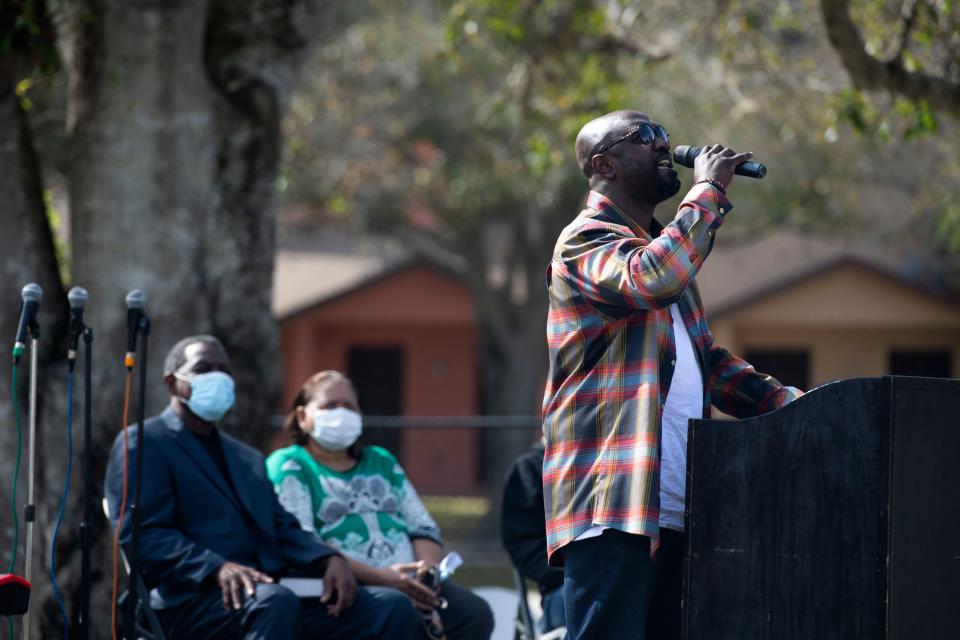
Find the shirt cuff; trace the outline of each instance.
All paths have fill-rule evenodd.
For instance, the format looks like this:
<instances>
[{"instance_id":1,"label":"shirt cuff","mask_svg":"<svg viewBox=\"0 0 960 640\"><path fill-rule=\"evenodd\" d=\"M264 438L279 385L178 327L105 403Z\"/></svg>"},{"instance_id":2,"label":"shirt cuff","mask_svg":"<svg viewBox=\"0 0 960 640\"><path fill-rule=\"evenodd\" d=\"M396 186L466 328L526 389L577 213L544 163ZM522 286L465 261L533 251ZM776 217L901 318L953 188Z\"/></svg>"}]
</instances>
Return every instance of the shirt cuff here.
<instances>
[{"instance_id":1,"label":"shirt cuff","mask_svg":"<svg viewBox=\"0 0 960 640\"><path fill-rule=\"evenodd\" d=\"M724 217L733 207L726 195L717 188L709 183L703 182L694 185L690 190L684 200L684 204L695 204L701 207L706 208L713 212L720 217Z\"/></svg>"}]
</instances>

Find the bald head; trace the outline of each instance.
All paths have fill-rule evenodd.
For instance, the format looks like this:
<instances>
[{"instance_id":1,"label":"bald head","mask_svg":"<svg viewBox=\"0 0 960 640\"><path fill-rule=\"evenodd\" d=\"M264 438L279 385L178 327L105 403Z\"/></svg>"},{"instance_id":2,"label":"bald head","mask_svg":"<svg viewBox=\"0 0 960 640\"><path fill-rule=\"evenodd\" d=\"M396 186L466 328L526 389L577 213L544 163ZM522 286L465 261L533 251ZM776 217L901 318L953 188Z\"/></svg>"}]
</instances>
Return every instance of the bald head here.
<instances>
[{"instance_id":1,"label":"bald head","mask_svg":"<svg viewBox=\"0 0 960 640\"><path fill-rule=\"evenodd\" d=\"M638 111L632 110L620 110L603 115L585 124L580 131L575 141L575 151L577 162L585 176L589 179L593 174L591 159L595 154L598 147L619 137L636 128L638 123L642 121L650 121L648 116Z\"/></svg>"}]
</instances>

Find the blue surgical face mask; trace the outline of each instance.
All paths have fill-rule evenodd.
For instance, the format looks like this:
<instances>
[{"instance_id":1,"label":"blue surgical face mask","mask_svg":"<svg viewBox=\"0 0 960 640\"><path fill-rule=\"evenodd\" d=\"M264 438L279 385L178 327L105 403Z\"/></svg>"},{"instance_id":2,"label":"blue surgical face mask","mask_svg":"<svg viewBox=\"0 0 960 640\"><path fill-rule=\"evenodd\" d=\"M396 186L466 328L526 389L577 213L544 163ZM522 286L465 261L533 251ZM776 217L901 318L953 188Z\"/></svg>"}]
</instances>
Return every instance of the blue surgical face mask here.
<instances>
[{"instance_id":1,"label":"blue surgical face mask","mask_svg":"<svg viewBox=\"0 0 960 640\"><path fill-rule=\"evenodd\" d=\"M207 422L216 422L233 406L235 399L235 384L233 379L229 374L219 371L214 371L189 377L179 373L173 375L189 383L191 387L191 394L189 399L179 398L196 416Z\"/></svg>"}]
</instances>

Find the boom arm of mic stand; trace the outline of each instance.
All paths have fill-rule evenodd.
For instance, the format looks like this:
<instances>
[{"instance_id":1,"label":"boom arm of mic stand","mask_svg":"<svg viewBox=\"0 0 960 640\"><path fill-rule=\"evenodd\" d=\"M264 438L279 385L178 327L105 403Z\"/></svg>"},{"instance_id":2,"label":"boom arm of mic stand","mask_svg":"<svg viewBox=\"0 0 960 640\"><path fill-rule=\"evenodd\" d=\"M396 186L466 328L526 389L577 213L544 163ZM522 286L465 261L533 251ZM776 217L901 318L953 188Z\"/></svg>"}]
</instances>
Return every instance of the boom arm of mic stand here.
<instances>
[{"instance_id":1,"label":"boom arm of mic stand","mask_svg":"<svg viewBox=\"0 0 960 640\"><path fill-rule=\"evenodd\" d=\"M150 328L150 320L146 315L142 315L139 321L138 331L140 335L139 378L139 398L134 480L134 494L131 506L132 529L131 534L130 567L125 635L127 639L135 638L135 619L139 594L136 586L139 573L139 535L143 448L143 427L145 418L146 372L147 368L148 340Z\"/></svg>"}]
</instances>

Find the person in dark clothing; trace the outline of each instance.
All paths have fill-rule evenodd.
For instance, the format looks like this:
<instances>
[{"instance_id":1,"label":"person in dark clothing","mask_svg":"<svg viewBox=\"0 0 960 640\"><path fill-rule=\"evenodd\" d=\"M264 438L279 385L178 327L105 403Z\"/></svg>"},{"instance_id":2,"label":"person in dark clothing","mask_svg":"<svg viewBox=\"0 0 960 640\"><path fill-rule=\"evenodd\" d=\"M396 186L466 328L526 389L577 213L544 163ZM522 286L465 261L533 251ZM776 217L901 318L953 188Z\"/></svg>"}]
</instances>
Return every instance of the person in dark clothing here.
<instances>
[{"instance_id":1,"label":"person in dark clothing","mask_svg":"<svg viewBox=\"0 0 960 640\"><path fill-rule=\"evenodd\" d=\"M143 423L142 478L138 548L144 582L150 591L150 602L170 638L298 640L302 638L342 639L415 638L419 634L420 618L407 597L390 589L358 588L347 560L299 524L279 503L267 477L262 454L216 428L216 424L234 402L234 383L229 374L229 361L220 341L211 336L194 336L179 342L167 356L163 378L171 400L163 413ZM107 469L105 487L112 525L119 528L119 541L128 548L132 544L130 506L124 498L124 467L128 465L127 478L135 478L137 436L135 427L129 427L114 440ZM301 599L276 580L289 574L323 577L323 597ZM129 441L129 455L125 455L124 439ZM128 517L120 518L121 506Z\"/></svg>"},{"instance_id":2,"label":"person in dark clothing","mask_svg":"<svg viewBox=\"0 0 960 640\"><path fill-rule=\"evenodd\" d=\"M540 591L543 614L538 624L540 631L545 633L564 625L564 613L563 590L564 572L562 568L549 566L547 562L546 529L543 499L542 470L544 455L544 445L541 440L532 449L515 460L508 474L504 489L502 505L502 540L513 564L523 576L536 582Z\"/></svg>"}]
</instances>

